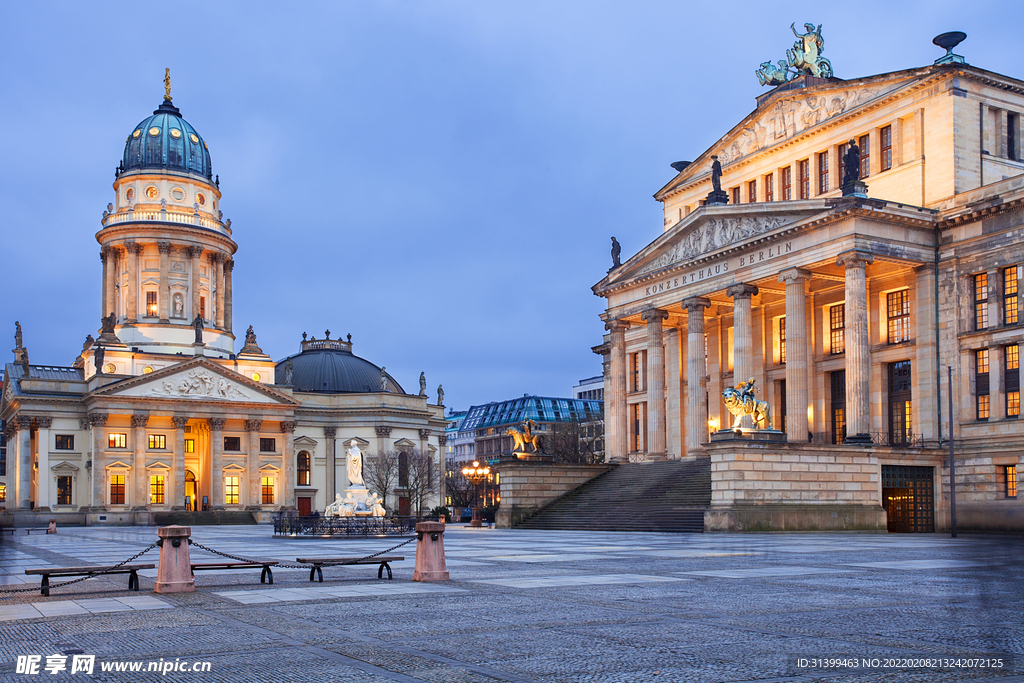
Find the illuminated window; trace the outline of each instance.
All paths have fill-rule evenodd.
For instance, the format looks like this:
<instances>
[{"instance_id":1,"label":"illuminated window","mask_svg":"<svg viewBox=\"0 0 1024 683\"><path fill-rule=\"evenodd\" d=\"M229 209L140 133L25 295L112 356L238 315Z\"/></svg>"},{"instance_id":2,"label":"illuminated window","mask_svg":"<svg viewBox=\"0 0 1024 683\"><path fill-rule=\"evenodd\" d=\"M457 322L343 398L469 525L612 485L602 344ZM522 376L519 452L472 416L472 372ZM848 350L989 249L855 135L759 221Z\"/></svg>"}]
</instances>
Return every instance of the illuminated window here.
<instances>
[{"instance_id":1,"label":"illuminated window","mask_svg":"<svg viewBox=\"0 0 1024 683\"><path fill-rule=\"evenodd\" d=\"M234 436L225 436L224 439L224 451L241 451L240 444L241 444L240 437Z\"/></svg>"},{"instance_id":2,"label":"illuminated window","mask_svg":"<svg viewBox=\"0 0 1024 683\"><path fill-rule=\"evenodd\" d=\"M888 337L888 344L894 344L904 342L910 339L910 306L908 289L887 293Z\"/></svg>"},{"instance_id":3,"label":"illuminated window","mask_svg":"<svg viewBox=\"0 0 1024 683\"><path fill-rule=\"evenodd\" d=\"M752 180L747 183L748 195L748 202L753 203L757 202L757 180Z\"/></svg>"},{"instance_id":4,"label":"illuminated window","mask_svg":"<svg viewBox=\"0 0 1024 683\"><path fill-rule=\"evenodd\" d=\"M259 438L259 447L261 452L276 452L276 438Z\"/></svg>"},{"instance_id":5,"label":"illuminated window","mask_svg":"<svg viewBox=\"0 0 1024 683\"><path fill-rule=\"evenodd\" d=\"M127 433L112 433L108 435L108 448L127 448Z\"/></svg>"},{"instance_id":6,"label":"illuminated window","mask_svg":"<svg viewBox=\"0 0 1024 683\"><path fill-rule=\"evenodd\" d=\"M152 317L156 317L158 313L157 292L153 291L146 291L146 314Z\"/></svg>"},{"instance_id":7,"label":"illuminated window","mask_svg":"<svg viewBox=\"0 0 1024 683\"><path fill-rule=\"evenodd\" d=\"M799 199L808 199L810 195L809 186L810 179L809 176L809 160L804 159L797 162L798 178L798 195Z\"/></svg>"},{"instance_id":8,"label":"illuminated window","mask_svg":"<svg viewBox=\"0 0 1024 683\"><path fill-rule=\"evenodd\" d=\"M913 441L912 428L912 392L911 361L901 361L889 364L889 386L890 422L889 445L908 445Z\"/></svg>"},{"instance_id":9,"label":"illuminated window","mask_svg":"<svg viewBox=\"0 0 1024 683\"><path fill-rule=\"evenodd\" d=\"M63 435L59 434L55 436L55 448L59 450L74 450L74 435Z\"/></svg>"},{"instance_id":10,"label":"illuminated window","mask_svg":"<svg viewBox=\"0 0 1024 683\"><path fill-rule=\"evenodd\" d=\"M1020 394L1019 345L1015 344L1004 347L1005 369L1004 381L1006 389L1006 414L1008 418L1015 418L1020 416Z\"/></svg>"},{"instance_id":11,"label":"illuminated window","mask_svg":"<svg viewBox=\"0 0 1024 683\"><path fill-rule=\"evenodd\" d=\"M195 443L194 439L185 439L185 453L195 453Z\"/></svg>"},{"instance_id":12,"label":"illuminated window","mask_svg":"<svg viewBox=\"0 0 1024 683\"><path fill-rule=\"evenodd\" d=\"M764 177L765 198L764 201L769 202L774 201L774 174L769 174Z\"/></svg>"},{"instance_id":13,"label":"illuminated window","mask_svg":"<svg viewBox=\"0 0 1024 683\"><path fill-rule=\"evenodd\" d=\"M300 451L297 456L297 485L309 486L311 483L311 457L309 452L305 451Z\"/></svg>"},{"instance_id":14,"label":"illuminated window","mask_svg":"<svg viewBox=\"0 0 1024 683\"><path fill-rule=\"evenodd\" d=\"M1005 466L1006 488L1006 498L1017 498L1017 470L1015 465L1009 465Z\"/></svg>"},{"instance_id":15,"label":"illuminated window","mask_svg":"<svg viewBox=\"0 0 1024 683\"><path fill-rule=\"evenodd\" d=\"M0 502L6 502L6 485L4 484L0 484Z\"/></svg>"},{"instance_id":16,"label":"illuminated window","mask_svg":"<svg viewBox=\"0 0 1024 683\"><path fill-rule=\"evenodd\" d=\"M1020 266L1012 266L1004 270L1004 324L1008 325L1017 324L1019 320L1018 315L1018 282Z\"/></svg>"},{"instance_id":17,"label":"illuminated window","mask_svg":"<svg viewBox=\"0 0 1024 683\"><path fill-rule=\"evenodd\" d=\"M779 320L779 359L780 364L786 364L786 318L782 316Z\"/></svg>"},{"instance_id":18,"label":"illuminated window","mask_svg":"<svg viewBox=\"0 0 1024 683\"><path fill-rule=\"evenodd\" d=\"M206 312L206 300L205 296L200 296L200 307L199 314L202 319L205 320L207 319Z\"/></svg>"},{"instance_id":19,"label":"illuminated window","mask_svg":"<svg viewBox=\"0 0 1024 683\"><path fill-rule=\"evenodd\" d=\"M988 328L988 286L986 273L982 273L974 276L975 326L976 330L982 330Z\"/></svg>"},{"instance_id":20,"label":"illuminated window","mask_svg":"<svg viewBox=\"0 0 1024 683\"><path fill-rule=\"evenodd\" d=\"M237 505L239 502L239 476L227 476L225 479L225 504Z\"/></svg>"},{"instance_id":21,"label":"illuminated window","mask_svg":"<svg viewBox=\"0 0 1024 683\"><path fill-rule=\"evenodd\" d=\"M72 476L57 476L57 505L72 505Z\"/></svg>"},{"instance_id":22,"label":"illuminated window","mask_svg":"<svg viewBox=\"0 0 1024 683\"><path fill-rule=\"evenodd\" d=\"M646 364L646 351L639 351L630 355L631 361L632 387L632 391L636 392L644 390L645 386L643 380L644 369Z\"/></svg>"},{"instance_id":23,"label":"illuminated window","mask_svg":"<svg viewBox=\"0 0 1024 683\"><path fill-rule=\"evenodd\" d=\"M164 475L152 475L150 478L150 504L155 504L160 505L164 503Z\"/></svg>"},{"instance_id":24,"label":"illuminated window","mask_svg":"<svg viewBox=\"0 0 1024 683\"><path fill-rule=\"evenodd\" d=\"M781 169L781 197L782 201L788 201L792 199L792 188L791 167L788 166Z\"/></svg>"},{"instance_id":25,"label":"illuminated window","mask_svg":"<svg viewBox=\"0 0 1024 683\"><path fill-rule=\"evenodd\" d=\"M125 474L110 475L110 505L121 505L125 504Z\"/></svg>"},{"instance_id":26,"label":"illuminated window","mask_svg":"<svg viewBox=\"0 0 1024 683\"><path fill-rule=\"evenodd\" d=\"M892 166L892 135L891 126L886 126L880 129L880 150L881 154L880 167L880 171L884 171L889 170Z\"/></svg>"},{"instance_id":27,"label":"illuminated window","mask_svg":"<svg viewBox=\"0 0 1024 683\"><path fill-rule=\"evenodd\" d=\"M274 477L268 476L261 476L261 503L265 505L269 505L274 503L274 485L275 481Z\"/></svg>"},{"instance_id":28,"label":"illuminated window","mask_svg":"<svg viewBox=\"0 0 1024 683\"><path fill-rule=\"evenodd\" d=\"M632 424L631 437L631 451L638 452L643 449L643 405L639 403L631 405L631 420Z\"/></svg>"},{"instance_id":29,"label":"illuminated window","mask_svg":"<svg viewBox=\"0 0 1024 683\"><path fill-rule=\"evenodd\" d=\"M990 416L990 398L989 393L990 389L989 376L989 353L988 349L983 349L975 352L975 375L976 397L976 420L988 420Z\"/></svg>"},{"instance_id":30,"label":"illuminated window","mask_svg":"<svg viewBox=\"0 0 1024 683\"><path fill-rule=\"evenodd\" d=\"M833 444L842 444L846 438L845 405L846 393L845 370L830 372L832 420L832 429L831 440Z\"/></svg>"},{"instance_id":31,"label":"illuminated window","mask_svg":"<svg viewBox=\"0 0 1024 683\"><path fill-rule=\"evenodd\" d=\"M261 377L260 373L256 372L253 372L251 376L252 379L257 382L261 381Z\"/></svg>"},{"instance_id":32,"label":"illuminated window","mask_svg":"<svg viewBox=\"0 0 1024 683\"><path fill-rule=\"evenodd\" d=\"M860 154L860 179L868 178L870 165L869 163L870 157L869 135L864 135L859 138L858 143Z\"/></svg>"},{"instance_id":33,"label":"illuminated window","mask_svg":"<svg viewBox=\"0 0 1024 683\"><path fill-rule=\"evenodd\" d=\"M159 434L148 434L148 445L149 449L166 449L166 439L165 435Z\"/></svg>"},{"instance_id":34,"label":"illuminated window","mask_svg":"<svg viewBox=\"0 0 1024 683\"><path fill-rule=\"evenodd\" d=\"M829 310L830 340L830 354L839 354L845 352L845 304L838 304L833 306Z\"/></svg>"},{"instance_id":35,"label":"illuminated window","mask_svg":"<svg viewBox=\"0 0 1024 683\"><path fill-rule=\"evenodd\" d=\"M823 194L829 191L829 159L828 152L822 152L817 155L818 163L818 193Z\"/></svg>"}]
</instances>

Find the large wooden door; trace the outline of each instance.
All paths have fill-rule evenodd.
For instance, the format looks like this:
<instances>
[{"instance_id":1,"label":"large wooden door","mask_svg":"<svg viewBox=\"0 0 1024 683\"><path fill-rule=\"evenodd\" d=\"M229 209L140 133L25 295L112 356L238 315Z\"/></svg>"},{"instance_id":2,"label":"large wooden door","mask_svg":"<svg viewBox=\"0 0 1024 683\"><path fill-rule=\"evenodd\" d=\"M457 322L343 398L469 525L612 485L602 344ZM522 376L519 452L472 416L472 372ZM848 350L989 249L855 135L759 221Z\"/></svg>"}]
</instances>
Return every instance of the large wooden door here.
<instances>
[{"instance_id":1,"label":"large wooden door","mask_svg":"<svg viewBox=\"0 0 1024 683\"><path fill-rule=\"evenodd\" d=\"M900 532L905 533L922 532L926 533L934 531L934 501L933 480L934 472L932 467L898 466L890 466L882 465L882 491L883 505L887 512L887 528L889 532Z\"/></svg>"},{"instance_id":2,"label":"large wooden door","mask_svg":"<svg viewBox=\"0 0 1024 683\"><path fill-rule=\"evenodd\" d=\"M309 497L297 497L297 505L299 516L310 516L312 510L311 503L312 499Z\"/></svg>"}]
</instances>

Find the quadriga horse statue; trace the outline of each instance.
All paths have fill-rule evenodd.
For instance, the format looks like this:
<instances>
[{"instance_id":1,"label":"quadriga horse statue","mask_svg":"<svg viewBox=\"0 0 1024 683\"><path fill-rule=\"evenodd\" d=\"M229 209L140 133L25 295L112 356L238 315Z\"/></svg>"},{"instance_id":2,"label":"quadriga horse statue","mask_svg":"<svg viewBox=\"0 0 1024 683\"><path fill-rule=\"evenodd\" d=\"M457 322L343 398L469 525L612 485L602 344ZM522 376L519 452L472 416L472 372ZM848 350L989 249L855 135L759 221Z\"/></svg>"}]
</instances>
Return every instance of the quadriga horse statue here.
<instances>
[{"instance_id":1,"label":"quadriga horse statue","mask_svg":"<svg viewBox=\"0 0 1024 683\"><path fill-rule=\"evenodd\" d=\"M770 403L763 400L757 400L754 396L755 389L754 385L755 379L751 377L748 381L737 384L735 388L731 387L727 388L723 391L723 399L728 411L736 417L730 429L739 429L743 415L751 415L756 426L764 419L765 425L759 429L772 429L772 419Z\"/></svg>"}]
</instances>

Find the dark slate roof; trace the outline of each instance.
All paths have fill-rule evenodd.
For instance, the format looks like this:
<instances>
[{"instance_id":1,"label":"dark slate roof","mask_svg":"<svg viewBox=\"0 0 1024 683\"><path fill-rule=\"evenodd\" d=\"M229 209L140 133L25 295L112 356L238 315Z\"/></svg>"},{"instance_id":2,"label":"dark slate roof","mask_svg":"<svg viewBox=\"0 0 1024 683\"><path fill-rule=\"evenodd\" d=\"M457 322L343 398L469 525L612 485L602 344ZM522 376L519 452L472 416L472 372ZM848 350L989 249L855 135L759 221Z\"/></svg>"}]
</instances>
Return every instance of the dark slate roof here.
<instances>
[{"instance_id":1,"label":"dark slate roof","mask_svg":"<svg viewBox=\"0 0 1024 683\"><path fill-rule=\"evenodd\" d=\"M291 360L293 370L291 385L294 391L328 393L380 393L381 368L366 360L352 354L349 346L343 342L335 344L327 343L327 348L308 348L313 345L323 345L322 341L312 344L305 344L306 348L300 353L280 361L276 367L276 380L280 385L285 379L284 365ZM388 390L392 393L405 394L404 389L386 372Z\"/></svg>"},{"instance_id":2,"label":"dark slate roof","mask_svg":"<svg viewBox=\"0 0 1024 683\"><path fill-rule=\"evenodd\" d=\"M164 101L154 113L139 123L127 137L120 173L145 169L170 170L197 174L209 180L212 176L212 167L210 155L206 144L196 130L180 116L180 111L169 101Z\"/></svg>"}]
</instances>

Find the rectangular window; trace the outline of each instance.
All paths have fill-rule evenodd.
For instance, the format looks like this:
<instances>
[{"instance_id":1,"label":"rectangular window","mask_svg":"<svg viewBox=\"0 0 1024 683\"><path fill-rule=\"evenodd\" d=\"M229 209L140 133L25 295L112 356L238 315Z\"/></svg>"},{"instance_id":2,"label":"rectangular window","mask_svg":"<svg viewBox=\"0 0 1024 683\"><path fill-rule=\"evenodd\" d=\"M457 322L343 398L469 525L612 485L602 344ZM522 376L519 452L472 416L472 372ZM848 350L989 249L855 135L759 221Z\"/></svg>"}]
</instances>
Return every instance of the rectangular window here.
<instances>
[{"instance_id":1,"label":"rectangular window","mask_svg":"<svg viewBox=\"0 0 1024 683\"><path fill-rule=\"evenodd\" d=\"M108 435L108 448L127 448L127 433L112 433Z\"/></svg>"},{"instance_id":2,"label":"rectangular window","mask_svg":"<svg viewBox=\"0 0 1024 683\"><path fill-rule=\"evenodd\" d=\"M225 479L225 504L235 505L239 504L239 476L227 476Z\"/></svg>"},{"instance_id":3,"label":"rectangular window","mask_svg":"<svg viewBox=\"0 0 1024 683\"><path fill-rule=\"evenodd\" d=\"M983 349L975 351L975 377L976 399L976 419L980 421L988 420L990 416L990 399L989 394L990 390L989 373L989 349Z\"/></svg>"},{"instance_id":4,"label":"rectangular window","mask_svg":"<svg viewBox=\"0 0 1024 683\"><path fill-rule=\"evenodd\" d=\"M757 202L757 180L752 180L747 183L748 197L748 202L753 203Z\"/></svg>"},{"instance_id":5,"label":"rectangular window","mask_svg":"<svg viewBox=\"0 0 1024 683\"><path fill-rule=\"evenodd\" d=\"M845 408L846 391L845 376L845 370L830 372L831 407L832 411L832 429L831 440L833 444L841 444L845 441L846 435Z\"/></svg>"},{"instance_id":6,"label":"rectangular window","mask_svg":"<svg viewBox=\"0 0 1024 683\"><path fill-rule=\"evenodd\" d=\"M779 320L779 359L780 364L786 364L786 318L782 316Z\"/></svg>"},{"instance_id":7,"label":"rectangular window","mask_svg":"<svg viewBox=\"0 0 1024 683\"><path fill-rule=\"evenodd\" d=\"M194 439L186 439L184 444L185 446L185 453L195 453L195 443Z\"/></svg>"},{"instance_id":8,"label":"rectangular window","mask_svg":"<svg viewBox=\"0 0 1024 683\"><path fill-rule=\"evenodd\" d=\"M731 188L731 202L734 204L740 204L740 187L736 186L738 187Z\"/></svg>"},{"instance_id":9,"label":"rectangular window","mask_svg":"<svg viewBox=\"0 0 1024 683\"><path fill-rule=\"evenodd\" d=\"M1017 469L1015 465L1009 465L1005 466L1006 488L1006 498L1017 498Z\"/></svg>"},{"instance_id":10,"label":"rectangular window","mask_svg":"<svg viewBox=\"0 0 1024 683\"><path fill-rule=\"evenodd\" d=\"M774 174L769 174L764 177L765 196L764 201L766 202L770 202L774 201Z\"/></svg>"},{"instance_id":11,"label":"rectangular window","mask_svg":"<svg viewBox=\"0 0 1024 683\"><path fill-rule=\"evenodd\" d=\"M224 439L224 451L240 451L240 437L234 436L225 436Z\"/></svg>"},{"instance_id":12,"label":"rectangular window","mask_svg":"<svg viewBox=\"0 0 1024 683\"><path fill-rule=\"evenodd\" d=\"M913 442L912 425L912 406L911 361L901 361L889 364L888 371L890 431L888 445L909 445Z\"/></svg>"},{"instance_id":13,"label":"rectangular window","mask_svg":"<svg viewBox=\"0 0 1024 683\"><path fill-rule=\"evenodd\" d=\"M982 330L988 328L988 285L986 272L974 276L974 280L975 324L976 330Z\"/></svg>"},{"instance_id":14,"label":"rectangular window","mask_svg":"<svg viewBox=\"0 0 1024 683\"><path fill-rule=\"evenodd\" d=\"M860 180L869 177L870 159L870 142L869 135L864 135L859 138L858 143L860 154Z\"/></svg>"},{"instance_id":15,"label":"rectangular window","mask_svg":"<svg viewBox=\"0 0 1024 683\"><path fill-rule=\"evenodd\" d=\"M72 476L57 476L57 505L72 505Z\"/></svg>"},{"instance_id":16,"label":"rectangular window","mask_svg":"<svg viewBox=\"0 0 1024 683\"><path fill-rule=\"evenodd\" d=\"M148 316L155 317L159 315L157 297L157 292L153 291L146 291L146 313Z\"/></svg>"},{"instance_id":17,"label":"rectangular window","mask_svg":"<svg viewBox=\"0 0 1024 683\"><path fill-rule=\"evenodd\" d=\"M150 478L150 504L161 505L164 503L164 475L152 475Z\"/></svg>"},{"instance_id":18,"label":"rectangular window","mask_svg":"<svg viewBox=\"0 0 1024 683\"><path fill-rule=\"evenodd\" d=\"M781 169L781 197L782 201L788 201L792 199L792 188L791 167L788 166Z\"/></svg>"},{"instance_id":19,"label":"rectangular window","mask_svg":"<svg viewBox=\"0 0 1024 683\"><path fill-rule=\"evenodd\" d=\"M901 290L887 294L888 343L893 344L901 343L910 339L910 313L909 290Z\"/></svg>"},{"instance_id":20,"label":"rectangular window","mask_svg":"<svg viewBox=\"0 0 1024 683\"><path fill-rule=\"evenodd\" d=\"M817 155L818 161L818 193L823 194L829 191L829 156L827 150L826 152L822 152Z\"/></svg>"},{"instance_id":21,"label":"rectangular window","mask_svg":"<svg viewBox=\"0 0 1024 683\"><path fill-rule=\"evenodd\" d=\"M642 405L638 403L632 405L631 416L632 427L631 434L632 440L631 451L636 452L642 450Z\"/></svg>"},{"instance_id":22,"label":"rectangular window","mask_svg":"<svg viewBox=\"0 0 1024 683\"><path fill-rule=\"evenodd\" d=\"M1017 149L1018 139L1018 127L1019 115L1015 113L1008 113L1007 118L1007 154L1009 159L1014 160L1019 160L1020 155Z\"/></svg>"},{"instance_id":23,"label":"rectangular window","mask_svg":"<svg viewBox=\"0 0 1024 683\"><path fill-rule=\"evenodd\" d=\"M830 342L830 355L839 354L845 352L845 304L838 304L833 306L829 310Z\"/></svg>"},{"instance_id":24,"label":"rectangular window","mask_svg":"<svg viewBox=\"0 0 1024 683\"><path fill-rule=\"evenodd\" d=\"M1006 414L1008 418L1015 418L1020 416L1020 381L1019 358L1019 344L1004 346L1005 374L1004 379L1006 394Z\"/></svg>"},{"instance_id":25,"label":"rectangular window","mask_svg":"<svg viewBox=\"0 0 1024 683\"><path fill-rule=\"evenodd\" d=\"M632 391L637 392L645 389L643 378L644 369L646 362L646 351L639 351L630 355L631 359Z\"/></svg>"},{"instance_id":26,"label":"rectangular window","mask_svg":"<svg viewBox=\"0 0 1024 683\"><path fill-rule=\"evenodd\" d=\"M63 435L59 434L55 436L55 448L58 450L74 450L74 435Z\"/></svg>"},{"instance_id":27,"label":"rectangular window","mask_svg":"<svg viewBox=\"0 0 1024 683\"><path fill-rule=\"evenodd\" d=\"M199 311L200 317L204 320L206 320L206 299L204 296L200 296L200 302Z\"/></svg>"},{"instance_id":28,"label":"rectangular window","mask_svg":"<svg viewBox=\"0 0 1024 683\"><path fill-rule=\"evenodd\" d=\"M125 505L125 475L110 475L110 505Z\"/></svg>"},{"instance_id":29,"label":"rectangular window","mask_svg":"<svg viewBox=\"0 0 1024 683\"><path fill-rule=\"evenodd\" d=\"M845 177L845 156L849 146L848 144L844 143L838 146L837 154L838 162L838 183L843 184Z\"/></svg>"},{"instance_id":30,"label":"rectangular window","mask_svg":"<svg viewBox=\"0 0 1024 683\"><path fill-rule=\"evenodd\" d=\"M270 505L274 504L274 485L275 481L274 477L268 476L261 476L261 503L265 505Z\"/></svg>"},{"instance_id":31,"label":"rectangular window","mask_svg":"<svg viewBox=\"0 0 1024 683\"><path fill-rule=\"evenodd\" d=\"M1018 274L1019 266L1013 266L1004 269L1004 285L1003 289L1004 301L1004 324L1009 325L1017 324L1019 320L1018 301Z\"/></svg>"},{"instance_id":32,"label":"rectangular window","mask_svg":"<svg viewBox=\"0 0 1024 683\"><path fill-rule=\"evenodd\" d=\"M161 434L148 434L148 448L152 450L155 449L166 449L166 436Z\"/></svg>"},{"instance_id":33,"label":"rectangular window","mask_svg":"<svg viewBox=\"0 0 1024 683\"><path fill-rule=\"evenodd\" d=\"M891 125L880 128L880 150L881 154L880 165L880 170L883 171L889 170L892 166L892 134Z\"/></svg>"},{"instance_id":34,"label":"rectangular window","mask_svg":"<svg viewBox=\"0 0 1024 683\"><path fill-rule=\"evenodd\" d=\"M804 159L797 162L798 176L799 185L798 188L798 199L808 199L810 195L809 188L809 160Z\"/></svg>"},{"instance_id":35,"label":"rectangular window","mask_svg":"<svg viewBox=\"0 0 1024 683\"><path fill-rule=\"evenodd\" d=\"M259 447L261 452L276 452L276 438L259 438Z\"/></svg>"}]
</instances>

